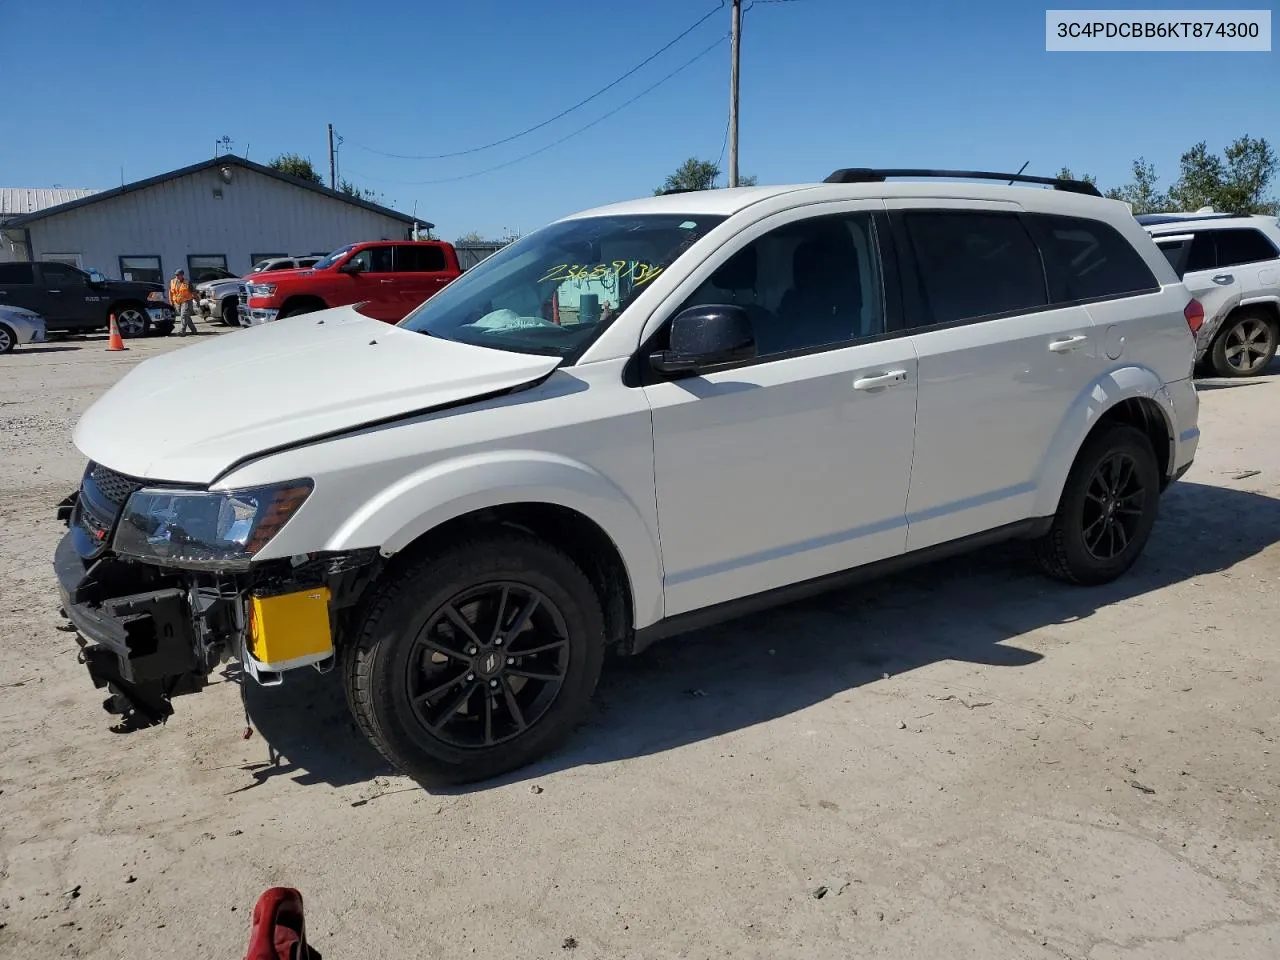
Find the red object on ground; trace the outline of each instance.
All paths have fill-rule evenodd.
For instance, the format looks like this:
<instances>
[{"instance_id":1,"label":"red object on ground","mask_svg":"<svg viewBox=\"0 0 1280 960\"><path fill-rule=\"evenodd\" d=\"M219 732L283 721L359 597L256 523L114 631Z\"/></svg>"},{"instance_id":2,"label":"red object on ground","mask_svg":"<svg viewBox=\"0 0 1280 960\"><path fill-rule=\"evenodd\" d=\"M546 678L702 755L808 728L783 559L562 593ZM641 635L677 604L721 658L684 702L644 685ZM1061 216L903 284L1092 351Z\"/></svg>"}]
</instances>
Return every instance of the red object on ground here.
<instances>
[{"instance_id":1,"label":"red object on ground","mask_svg":"<svg viewBox=\"0 0 1280 960\"><path fill-rule=\"evenodd\" d=\"M306 943L303 903L301 892L293 888L273 887L262 894L255 905L252 916L252 925L249 946L244 960L321 960L321 955Z\"/></svg>"}]
</instances>

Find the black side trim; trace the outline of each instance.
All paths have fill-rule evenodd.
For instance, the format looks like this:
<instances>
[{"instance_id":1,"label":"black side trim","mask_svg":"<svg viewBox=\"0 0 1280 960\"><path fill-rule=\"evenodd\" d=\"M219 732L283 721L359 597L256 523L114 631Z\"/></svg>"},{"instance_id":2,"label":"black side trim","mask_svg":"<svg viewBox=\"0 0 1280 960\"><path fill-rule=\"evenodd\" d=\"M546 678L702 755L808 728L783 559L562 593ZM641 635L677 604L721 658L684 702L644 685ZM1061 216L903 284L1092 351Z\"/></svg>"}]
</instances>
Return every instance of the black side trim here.
<instances>
[{"instance_id":1,"label":"black side trim","mask_svg":"<svg viewBox=\"0 0 1280 960\"><path fill-rule=\"evenodd\" d=\"M249 463L286 451L303 448L331 440L356 435L365 431L414 420L421 417L483 402L532 389L548 379L561 367L557 366L545 375L512 387L370 421L257 451L231 463L218 473L208 486L212 486L237 469Z\"/></svg>"},{"instance_id":2,"label":"black side trim","mask_svg":"<svg viewBox=\"0 0 1280 960\"><path fill-rule=\"evenodd\" d=\"M635 631L630 646L630 653L638 653L659 640L696 630L831 591L1013 539L1032 539L1044 535L1052 526L1053 516L1020 521L963 538L799 583L793 584L671 617Z\"/></svg>"}]
</instances>

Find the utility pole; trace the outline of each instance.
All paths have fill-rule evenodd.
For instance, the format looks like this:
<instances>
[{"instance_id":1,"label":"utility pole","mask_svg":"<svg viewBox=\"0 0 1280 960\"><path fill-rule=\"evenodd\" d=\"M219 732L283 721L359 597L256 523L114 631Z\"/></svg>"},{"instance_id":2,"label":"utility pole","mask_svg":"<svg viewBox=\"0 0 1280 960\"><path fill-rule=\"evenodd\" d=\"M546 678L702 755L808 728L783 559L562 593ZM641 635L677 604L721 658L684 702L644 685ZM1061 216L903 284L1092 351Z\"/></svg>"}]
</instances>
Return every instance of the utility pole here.
<instances>
[{"instance_id":1,"label":"utility pole","mask_svg":"<svg viewBox=\"0 0 1280 960\"><path fill-rule=\"evenodd\" d=\"M729 164L728 187L738 187L739 166L738 159L739 55L740 51L741 0L732 0L731 21L731 63L730 86L729 131Z\"/></svg>"},{"instance_id":2,"label":"utility pole","mask_svg":"<svg viewBox=\"0 0 1280 960\"><path fill-rule=\"evenodd\" d=\"M328 136L329 165L330 173L330 184L331 190L336 190L336 174L333 125L330 122L327 126Z\"/></svg>"}]
</instances>

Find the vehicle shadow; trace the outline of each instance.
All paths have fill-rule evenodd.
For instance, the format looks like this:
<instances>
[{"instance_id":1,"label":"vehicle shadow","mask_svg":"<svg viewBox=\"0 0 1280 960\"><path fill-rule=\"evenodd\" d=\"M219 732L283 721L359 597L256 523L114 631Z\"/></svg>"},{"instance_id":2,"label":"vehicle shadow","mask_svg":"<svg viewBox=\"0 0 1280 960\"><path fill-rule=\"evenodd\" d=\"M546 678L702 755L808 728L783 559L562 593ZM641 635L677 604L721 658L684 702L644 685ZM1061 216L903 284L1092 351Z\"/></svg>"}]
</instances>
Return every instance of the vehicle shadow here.
<instances>
[{"instance_id":1,"label":"vehicle shadow","mask_svg":"<svg viewBox=\"0 0 1280 960\"><path fill-rule=\"evenodd\" d=\"M1280 500L1265 495L1190 482L1178 482L1162 499L1162 514L1144 556L1130 573L1113 584L1095 588L1069 587L1041 577L1028 563L1025 544L1013 543L934 564L660 643L636 658L611 658L588 719L565 747L547 759L502 778L446 792L472 792L543 776L558 770L658 753L777 719L873 681L947 659L1015 669L1042 658L1009 642L1036 628L1089 618L1096 610L1202 575L1224 570L1280 541ZM284 774L302 783L350 784L391 772L350 720L338 677L301 670L276 691L249 684L247 702L251 721L271 746L273 766L253 772L255 779Z\"/></svg>"},{"instance_id":2,"label":"vehicle shadow","mask_svg":"<svg viewBox=\"0 0 1280 960\"><path fill-rule=\"evenodd\" d=\"M45 353L71 351L78 350L79 347L71 345L41 345L37 346L25 345L19 347L14 351L15 355L20 354Z\"/></svg>"}]
</instances>

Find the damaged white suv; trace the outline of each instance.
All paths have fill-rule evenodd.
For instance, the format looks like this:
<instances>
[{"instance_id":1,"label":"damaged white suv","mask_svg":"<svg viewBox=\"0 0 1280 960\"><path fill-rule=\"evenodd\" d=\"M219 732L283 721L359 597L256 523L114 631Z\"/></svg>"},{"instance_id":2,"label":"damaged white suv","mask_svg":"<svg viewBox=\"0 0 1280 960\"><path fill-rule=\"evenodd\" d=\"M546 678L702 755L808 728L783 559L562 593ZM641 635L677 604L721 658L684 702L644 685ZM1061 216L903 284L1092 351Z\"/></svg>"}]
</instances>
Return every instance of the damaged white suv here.
<instances>
[{"instance_id":1,"label":"damaged white suv","mask_svg":"<svg viewBox=\"0 0 1280 960\"><path fill-rule=\"evenodd\" d=\"M1115 579L1136 561L1152 530L1161 491L1191 465L1198 441L1193 336L1207 314L1230 308L1224 289L1198 301L1124 206L1075 181L1018 178L1051 189L951 182L1012 179L1007 173L842 169L820 184L677 193L588 211L549 225L489 257L393 327L340 307L158 356L141 364L87 411L73 437L89 462L80 488L60 508L69 528L55 555L65 613L81 636L83 660L127 730L167 719L172 696L198 691L221 660L238 657L249 677L290 690L289 670L337 665L358 724L386 758L425 783L484 779L536 759L569 733L595 689L606 646L634 653L656 639L876 573L1002 539L1026 538L1049 574L1085 586ZM258 403L193 419L194 400L214 392L256 396ZM120 430L141 405L152 411L143 430Z\"/></svg>"}]
</instances>

